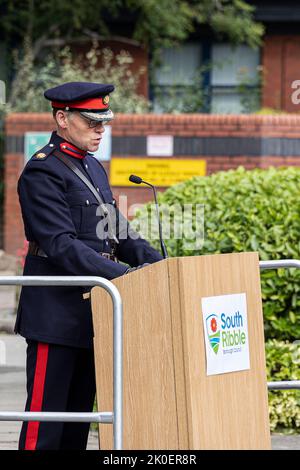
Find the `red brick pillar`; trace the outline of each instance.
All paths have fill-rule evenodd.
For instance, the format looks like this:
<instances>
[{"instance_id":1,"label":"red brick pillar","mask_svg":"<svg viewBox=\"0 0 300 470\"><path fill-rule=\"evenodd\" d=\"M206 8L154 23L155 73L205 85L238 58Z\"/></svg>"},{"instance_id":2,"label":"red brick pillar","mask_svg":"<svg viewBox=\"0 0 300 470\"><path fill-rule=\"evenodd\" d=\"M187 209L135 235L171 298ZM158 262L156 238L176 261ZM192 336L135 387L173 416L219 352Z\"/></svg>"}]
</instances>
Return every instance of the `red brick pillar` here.
<instances>
[{"instance_id":1,"label":"red brick pillar","mask_svg":"<svg viewBox=\"0 0 300 470\"><path fill-rule=\"evenodd\" d=\"M17 181L23 167L23 156L18 153L5 154L4 182L5 180L4 195L4 249L9 253L16 255L18 248L22 248L25 237L23 231L21 213L18 199L16 194L17 190Z\"/></svg>"},{"instance_id":2,"label":"red brick pillar","mask_svg":"<svg viewBox=\"0 0 300 470\"><path fill-rule=\"evenodd\" d=\"M264 79L262 99L262 106L274 109L290 112L299 112L299 105L292 104L291 96L294 91L291 86L293 81L300 80L300 35L290 36L283 36L271 35L265 37L262 55L262 63L264 70Z\"/></svg>"}]
</instances>

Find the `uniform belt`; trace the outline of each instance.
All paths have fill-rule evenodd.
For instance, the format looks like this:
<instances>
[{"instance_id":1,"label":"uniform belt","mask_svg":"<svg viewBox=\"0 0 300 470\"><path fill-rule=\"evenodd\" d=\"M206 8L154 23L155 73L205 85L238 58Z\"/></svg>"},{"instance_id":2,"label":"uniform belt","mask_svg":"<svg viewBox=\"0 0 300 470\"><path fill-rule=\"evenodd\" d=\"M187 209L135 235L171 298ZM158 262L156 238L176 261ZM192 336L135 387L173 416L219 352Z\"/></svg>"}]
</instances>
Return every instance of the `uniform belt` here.
<instances>
[{"instance_id":1,"label":"uniform belt","mask_svg":"<svg viewBox=\"0 0 300 470\"><path fill-rule=\"evenodd\" d=\"M30 241L28 247L28 254L38 256L47 257L46 253L42 250L36 242L32 241Z\"/></svg>"},{"instance_id":2,"label":"uniform belt","mask_svg":"<svg viewBox=\"0 0 300 470\"><path fill-rule=\"evenodd\" d=\"M99 252L100 255L106 258L115 262L118 262L118 260L116 256L112 254L105 252Z\"/></svg>"},{"instance_id":3,"label":"uniform belt","mask_svg":"<svg viewBox=\"0 0 300 470\"><path fill-rule=\"evenodd\" d=\"M47 255L39 246L36 242L32 241L30 241L28 247L28 254L37 256L46 257L47 257ZM115 262L119 262L118 261L117 257L109 253L105 252L99 252L100 255L106 258Z\"/></svg>"}]
</instances>

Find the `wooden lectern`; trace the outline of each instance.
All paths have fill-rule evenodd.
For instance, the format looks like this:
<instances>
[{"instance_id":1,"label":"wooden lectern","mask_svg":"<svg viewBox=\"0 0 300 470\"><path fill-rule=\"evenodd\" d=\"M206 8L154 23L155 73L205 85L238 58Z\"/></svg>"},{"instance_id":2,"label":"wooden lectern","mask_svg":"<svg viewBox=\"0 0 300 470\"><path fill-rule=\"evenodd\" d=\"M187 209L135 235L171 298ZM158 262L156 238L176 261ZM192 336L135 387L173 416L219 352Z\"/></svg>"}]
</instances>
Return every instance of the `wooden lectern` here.
<instances>
[{"instance_id":1,"label":"wooden lectern","mask_svg":"<svg viewBox=\"0 0 300 470\"><path fill-rule=\"evenodd\" d=\"M121 277L113 281L122 295L124 310L124 449L271 449L270 438L262 308L258 253L237 253L233 254L211 255L167 259ZM248 318L250 369L241 371L208 376L206 372L206 356L201 302L201 298L236 293L246 293ZM93 317L98 410L113 410L112 377L112 308L110 296L100 287L93 287L91 294ZM112 425L99 424L101 449L113 449Z\"/></svg>"}]
</instances>

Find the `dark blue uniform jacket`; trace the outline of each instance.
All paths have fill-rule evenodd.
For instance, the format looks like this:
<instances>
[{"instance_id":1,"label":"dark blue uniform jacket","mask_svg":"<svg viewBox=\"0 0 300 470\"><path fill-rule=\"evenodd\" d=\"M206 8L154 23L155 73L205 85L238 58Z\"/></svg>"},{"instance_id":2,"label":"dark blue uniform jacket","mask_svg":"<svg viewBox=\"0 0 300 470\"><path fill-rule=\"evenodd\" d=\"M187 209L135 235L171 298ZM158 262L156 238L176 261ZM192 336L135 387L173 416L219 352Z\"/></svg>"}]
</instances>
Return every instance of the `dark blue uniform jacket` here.
<instances>
[{"instance_id":1,"label":"dark blue uniform jacket","mask_svg":"<svg viewBox=\"0 0 300 470\"><path fill-rule=\"evenodd\" d=\"M54 132L49 144L39 151L45 154L45 158L37 158L38 153L33 156L24 168L18 183L18 193L21 206L26 238L37 243L48 257L27 254L24 269L24 275L57 275L100 276L110 280L123 275L128 266L104 258L98 252L110 252L110 241L98 239L96 232L96 227L100 219L96 212L99 203L87 186L61 161L53 155L53 150L59 149L59 145L63 140ZM51 343L87 348L92 347L93 333L91 309L89 300L83 300L83 293L89 289L77 287L28 287L22 288L15 327L15 331L26 338ZM132 266L137 266L146 262L151 263L161 260L162 256L150 246L148 242L141 238L133 239L128 237L119 241L117 252L118 259ZM92 182L106 203L115 204L104 167L90 154L81 159L65 154Z\"/></svg>"}]
</instances>

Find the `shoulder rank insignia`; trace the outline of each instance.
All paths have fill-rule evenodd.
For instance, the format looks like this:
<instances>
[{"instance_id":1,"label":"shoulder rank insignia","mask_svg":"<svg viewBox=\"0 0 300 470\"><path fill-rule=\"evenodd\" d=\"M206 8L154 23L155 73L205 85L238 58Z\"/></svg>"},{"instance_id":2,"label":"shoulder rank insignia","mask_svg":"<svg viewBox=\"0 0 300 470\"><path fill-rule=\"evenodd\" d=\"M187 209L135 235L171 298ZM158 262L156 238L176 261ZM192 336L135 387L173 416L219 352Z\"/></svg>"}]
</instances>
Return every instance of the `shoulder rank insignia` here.
<instances>
[{"instance_id":1,"label":"shoulder rank insignia","mask_svg":"<svg viewBox=\"0 0 300 470\"><path fill-rule=\"evenodd\" d=\"M55 148L54 144L47 144L47 145L37 152L32 156L32 160L45 160L55 149Z\"/></svg>"}]
</instances>

